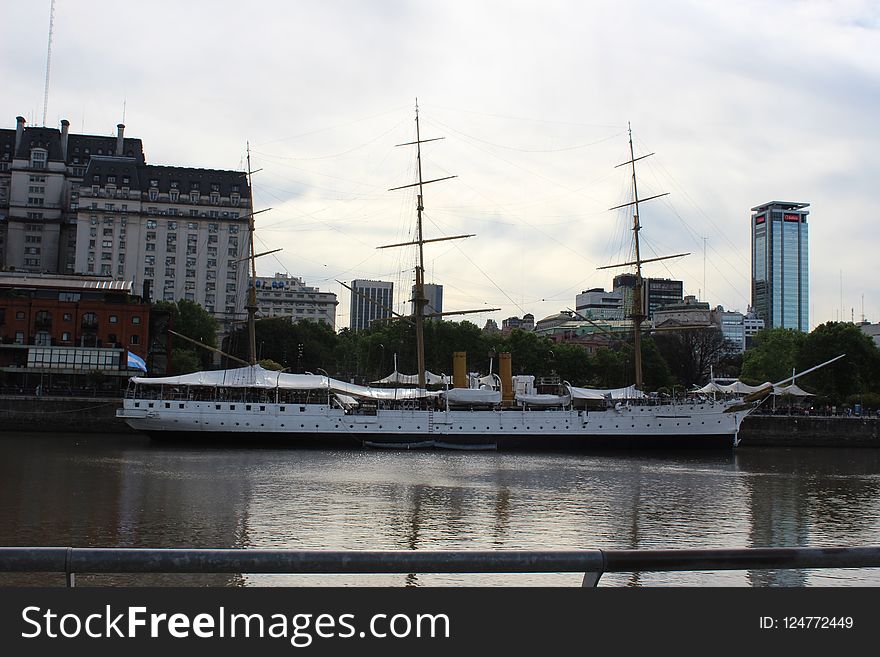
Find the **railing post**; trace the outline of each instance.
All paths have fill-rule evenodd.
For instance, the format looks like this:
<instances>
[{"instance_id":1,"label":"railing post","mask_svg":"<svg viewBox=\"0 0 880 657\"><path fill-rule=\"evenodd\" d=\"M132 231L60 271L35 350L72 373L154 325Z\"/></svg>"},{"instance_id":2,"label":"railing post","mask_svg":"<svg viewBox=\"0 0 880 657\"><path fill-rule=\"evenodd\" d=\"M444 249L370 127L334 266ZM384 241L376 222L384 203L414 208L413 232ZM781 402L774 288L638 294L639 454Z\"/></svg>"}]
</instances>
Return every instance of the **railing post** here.
<instances>
[{"instance_id":1,"label":"railing post","mask_svg":"<svg viewBox=\"0 0 880 657\"><path fill-rule=\"evenodd\" d=\"M586 571L582 582L582 587L597 587L600 579L607 567L605 551L600 549L598 551L601 557L601 565L598 569Z\"/></svg>"},{"instance_id":2,"label":"railing post","mask_svg":"<svg viewBox=\"0 0 880 657\"><path fill-rule=\"evenodd\" d=\"M597 587L600 579L602 575L602 571L586 571L582 583L582 587Z\"/></svg>"},{"instance_id":3,"label":"railing post","mask_svg":"<svg viewBox=\"0 0 880 657\"><path fill-rule=\"evenodd\" d=\"M71 564L72 548L67 548L65 559L65 570L66 586L69 588L75 588L75 574L71 570Z\"/></svg>"}]
</instances>

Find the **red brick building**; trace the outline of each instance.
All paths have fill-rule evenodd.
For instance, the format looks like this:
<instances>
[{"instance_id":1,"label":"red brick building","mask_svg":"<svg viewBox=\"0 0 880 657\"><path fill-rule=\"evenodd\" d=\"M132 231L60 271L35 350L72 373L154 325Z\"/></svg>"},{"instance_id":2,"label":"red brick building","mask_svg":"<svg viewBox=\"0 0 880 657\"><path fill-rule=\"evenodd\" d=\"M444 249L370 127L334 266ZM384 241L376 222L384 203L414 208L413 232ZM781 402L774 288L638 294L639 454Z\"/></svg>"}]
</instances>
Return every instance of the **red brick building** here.
<instances>
[{"instance_id":1,"label":"red brick building","mask_svg":"<svg viewBox=\"0 0 880 657\"><path fill-rule=\"evenodd\" d=\"M3 385L30 390L38 385L41 392L54 388L83 389L102 381L103 387L118 388L135 372L127 368L127 351L146 359L147 353L150 305L132 294L131 283L92 277L0 272L0 368Z\"/></svg>"}]
</instances>

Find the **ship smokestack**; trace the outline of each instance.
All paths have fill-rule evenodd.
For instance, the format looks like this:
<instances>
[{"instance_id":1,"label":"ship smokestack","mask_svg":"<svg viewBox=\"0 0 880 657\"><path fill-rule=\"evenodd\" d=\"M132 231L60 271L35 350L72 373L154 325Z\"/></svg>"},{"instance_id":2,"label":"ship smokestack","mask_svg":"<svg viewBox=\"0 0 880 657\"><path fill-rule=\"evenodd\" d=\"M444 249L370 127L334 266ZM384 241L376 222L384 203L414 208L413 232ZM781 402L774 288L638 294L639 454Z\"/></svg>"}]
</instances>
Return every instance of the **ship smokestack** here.
<instances>
[{"instance_id":1,"label":"ship smokestack","mask_svg":"<svg viewBox=\"0 0 880 657\"><path fill-rule=\"evenodd\" d=\"M466 362L466 352L453 352L453 388L467 388L468 386Z\"/></svg>"},{"instance_id":2,"label":"ship smokestack","mask_svg":"<svg viewBox=\"0 0 880 657\"><path fill-rule=\"evenodd\" d=\"M514 398L514 394L512 376L512 361L510 352L504 352L500 354L500 372L499 377L501 381L502 403L504 406L512 405Z\"/></svg>"}]
</instances>

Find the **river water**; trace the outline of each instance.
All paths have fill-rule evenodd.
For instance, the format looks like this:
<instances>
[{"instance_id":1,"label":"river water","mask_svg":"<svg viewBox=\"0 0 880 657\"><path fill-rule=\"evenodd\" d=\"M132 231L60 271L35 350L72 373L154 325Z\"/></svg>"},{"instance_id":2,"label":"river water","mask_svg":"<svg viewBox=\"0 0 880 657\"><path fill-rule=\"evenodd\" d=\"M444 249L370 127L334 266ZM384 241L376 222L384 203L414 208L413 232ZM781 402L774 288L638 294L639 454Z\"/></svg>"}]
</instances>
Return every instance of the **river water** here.
<instances>
[{"instance_id":1,"label":"river water","mask_svg":"<svg viewBox=\"0 0 880 657\"><path fill-rule=\"evenodd\" d=\"M716 452L547 454L524 453L207 448L173 446L130 435L59 435L0 433L0 546L24 546L346 549L482 549L705 548L880 545L880 449L755 448ZM78 575L77 584L282 586L287 585L580 585L578 574L444 575L244 575ZM601 586L713 585L736 586L825 586L880 585L880 569L606 574ZM60 584L62 575L0 574L0 584Z\"/></svg>"}]
</instances>

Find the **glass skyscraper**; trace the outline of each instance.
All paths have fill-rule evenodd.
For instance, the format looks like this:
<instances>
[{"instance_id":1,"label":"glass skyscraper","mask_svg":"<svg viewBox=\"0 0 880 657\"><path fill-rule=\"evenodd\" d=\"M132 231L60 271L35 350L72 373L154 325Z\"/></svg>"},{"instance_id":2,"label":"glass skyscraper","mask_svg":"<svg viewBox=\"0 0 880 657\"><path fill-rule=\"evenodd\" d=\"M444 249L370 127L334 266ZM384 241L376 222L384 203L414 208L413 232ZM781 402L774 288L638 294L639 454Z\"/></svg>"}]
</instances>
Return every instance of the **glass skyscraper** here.
<instances>
[{"instance_id":1,"label":"glass skyscraper","mask_svg":"<svg viewBox=\"0 0 880 657\"><path fill-rule=\"evenodd\" d=\"M809 203L773 201L753 208L751 212L752 276L752 307L757 317L764 320L766 327L785 328L809 332L809 315L808 310L809 296L808 227Z\"/></svg>"}]
</instances>

